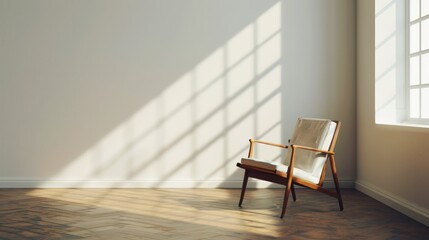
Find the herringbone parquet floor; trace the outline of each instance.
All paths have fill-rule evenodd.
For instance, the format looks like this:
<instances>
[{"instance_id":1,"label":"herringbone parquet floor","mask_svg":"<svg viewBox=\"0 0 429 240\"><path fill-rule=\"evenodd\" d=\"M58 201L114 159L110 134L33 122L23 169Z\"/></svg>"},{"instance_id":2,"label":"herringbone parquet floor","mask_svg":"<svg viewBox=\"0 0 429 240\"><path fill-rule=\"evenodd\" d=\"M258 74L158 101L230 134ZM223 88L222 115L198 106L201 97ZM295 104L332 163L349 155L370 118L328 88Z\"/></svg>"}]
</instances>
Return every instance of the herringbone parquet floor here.
<instances>
[{"instance_id":1,"label":"herringbone parquet floor","mask_svg":"<svg viewBox=\"0 0 429 240\"><path fill-rule=\"evenodd\" d=\"M242 208L238 208L239 190L235 189L0 189L0 239L223 239L377 239L429 239L429 228L354 190L343 190L345 210L340 213L336 199L305 189L297 189L297 202L290 202L284 219L279 218L283 192L279 189L248 189Z\"/></svg>"}]
</instances>

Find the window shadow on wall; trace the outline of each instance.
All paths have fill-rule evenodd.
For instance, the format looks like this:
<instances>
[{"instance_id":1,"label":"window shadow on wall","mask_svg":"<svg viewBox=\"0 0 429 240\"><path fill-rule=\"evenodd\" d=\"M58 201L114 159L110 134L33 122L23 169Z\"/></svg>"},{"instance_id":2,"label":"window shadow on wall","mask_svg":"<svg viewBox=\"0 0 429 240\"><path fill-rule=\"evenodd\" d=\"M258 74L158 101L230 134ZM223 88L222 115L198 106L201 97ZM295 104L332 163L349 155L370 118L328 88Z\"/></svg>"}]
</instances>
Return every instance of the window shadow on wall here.
<instances>
[{"instance_id":1,"label":"window shadow on wall","mask_svg":"<svg viewBox=\"0 0 429 240\"><path fill-rule=\"evenodd\" d=\"M236 170L235 164L241 157L246 155L249 138L261 138L275 142L282 142L281 115L282 99L281 87L282 79L281 54L282 50L281 3L276 2L209 55L147 102L144 106L99 141L52 176L52 181L59 180L70 187L95 187L99 186L118 187L215 187L230 181L241 181L242 173ZM282 153L259 147L255 153L273 161L279 161ZM39 187L49 185L48 181Z\"/></svg>"}]
</instances>

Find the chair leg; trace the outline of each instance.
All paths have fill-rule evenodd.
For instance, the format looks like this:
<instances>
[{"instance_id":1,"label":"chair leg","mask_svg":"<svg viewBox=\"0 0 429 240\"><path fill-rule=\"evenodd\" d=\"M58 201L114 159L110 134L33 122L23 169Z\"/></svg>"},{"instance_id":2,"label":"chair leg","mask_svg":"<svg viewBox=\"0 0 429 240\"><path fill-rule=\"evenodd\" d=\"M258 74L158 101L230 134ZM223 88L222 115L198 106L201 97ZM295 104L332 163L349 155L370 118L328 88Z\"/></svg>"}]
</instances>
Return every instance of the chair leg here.
<instances>
[{"instance_id":1,"label":"chair leg","mask_svg":"<svg viewBox=\"0 0 429 240\"><path fill-rule=\"evenodd\" d=\"M330 162L332 173L334 179L335 189L336 187L337 198L339 203L340 211L343 211L344 207L343 206L342 197L340 191L338 176L337 177L335 161L333 156L330 157Z\"/></svg>"},{"instance_id":2,"label":"chair leg","mask_svg":"<svg viewBox=\"0 0 429 240\"><path fill-rule=\"evenodd\" d=\"M290 186L288 186L285 190L285 192L283 206L280 218L283 218L286 211L287 204L290 191Z\"/></svg>"},{"instance_id":3,"label":"chair leg","mask_svg":"<svg viewBox=\"0 0 429 240\"><path fill-rule=\"evenodd\" d=\"M288 203L288 199L291 189L293 186L292 178L288 177L286 186L284 198L282 212L280 217L283 218L286 211L287 203ZM292 176L291 172L288 172L289 176ZM293 155L292 158L293 160ZM293 165L292 166L293 168Z\"/></svg>"},{"instance_id":4,"label":"chair leg","mask_svg":"<svg viewBox=\"0 0 429 240\"><path fill-rule=\"evenodd\" d=\"M334 181L337 194L338 201L339 203L340 211L343 211L344 207L343 206L342 197L340 191L338 179L336 175L334 175Z\"/></svg>"},{"instance_id":5,"label":"chair leg","mask_svg":"<svg viewBox=\"0 0 429 240\"><path fill-rule=\"evenodd\" d=\"M241 207L243 200L247 185L248 179L248 170L246 170L244 175L242 187L240 199L239 204L240 208Z\"/></svg>"},{"instance_id":6,"label":"chair leg","mask_svg":"<svg viewBox=\"0 0 429 240\"><path fill-rule=\"evenodd\" d=\"M294 203L296 200L296 195L295 190L293 182L291 186L291 191Z\"/></svg>"}]
</instances>

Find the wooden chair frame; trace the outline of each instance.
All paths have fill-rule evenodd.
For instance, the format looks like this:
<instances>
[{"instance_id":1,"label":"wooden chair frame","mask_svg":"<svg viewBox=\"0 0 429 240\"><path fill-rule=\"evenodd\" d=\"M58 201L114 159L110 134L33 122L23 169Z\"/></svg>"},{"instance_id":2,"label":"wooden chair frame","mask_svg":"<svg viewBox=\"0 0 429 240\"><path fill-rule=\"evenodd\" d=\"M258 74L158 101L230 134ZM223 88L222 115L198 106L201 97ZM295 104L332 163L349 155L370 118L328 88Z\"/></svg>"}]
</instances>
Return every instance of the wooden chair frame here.
<instances>
[{"instance_id":1,"label":"wooden chair frame","mask_svg":"<svg viewBox=\"0 0 429 240\"><path fill-rule=\"evenodd\" d=\"M272 171L247 165L241 163L237 163L237 167L243 168L245 171L239 203L240 208L241 207L245 193L249 177L279 184L286 186L284 196L282 212L280 217L283 218L285 213L290 192L292 192L293 201L296 201L296 197L294 185L297 185L305 187L321 192L338 199L339 206L341 212L344 209L341 195L334 156L335 154L334 150L339 131L342 123L338 121L332 121L337 123L333 138L328 151L305 146L295 145L290 145L290 146L253 139L249 139L250 143L248 155L248 158L251 158L253 154L253 148L255 143L268 145L270 146L282 148L290 148L292 152L291 154L291 158L287 173L275 171ZM325 177L327 160L322 171L318 185L305 180L293 176L293 172L295 160L295 153L296 149L302 149L315 152L326 153L330 162L336 192L323 188L323 184Z\"/></svg>"}]
</instances>

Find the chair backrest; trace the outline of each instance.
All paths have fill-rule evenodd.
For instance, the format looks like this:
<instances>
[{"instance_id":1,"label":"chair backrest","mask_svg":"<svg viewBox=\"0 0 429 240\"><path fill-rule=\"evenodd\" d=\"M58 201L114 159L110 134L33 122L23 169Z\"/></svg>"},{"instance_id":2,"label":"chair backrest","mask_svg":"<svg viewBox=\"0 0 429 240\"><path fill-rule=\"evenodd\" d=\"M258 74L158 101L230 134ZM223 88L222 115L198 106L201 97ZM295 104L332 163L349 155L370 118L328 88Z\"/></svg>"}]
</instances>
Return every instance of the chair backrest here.
<instances>
[{"instance_id":1,"label":"chair backrest","mask_svg":"<svg viewBox=\"0 0 429 240\"><path fill-rule=\"evenodd\" d=\"M296 125L293 135L290 141L290 144L299 145L332 151L334 150L336 138L338 133L337 128L339 123L336 121L322 119L304 118L299 118ZM302 170L320 180L327 158L327 154L299 149L296 150L294 167ZM285 164L289 165L291 156L291 149L287 153L285 160Z\"/></svg>"}]
</instances>

